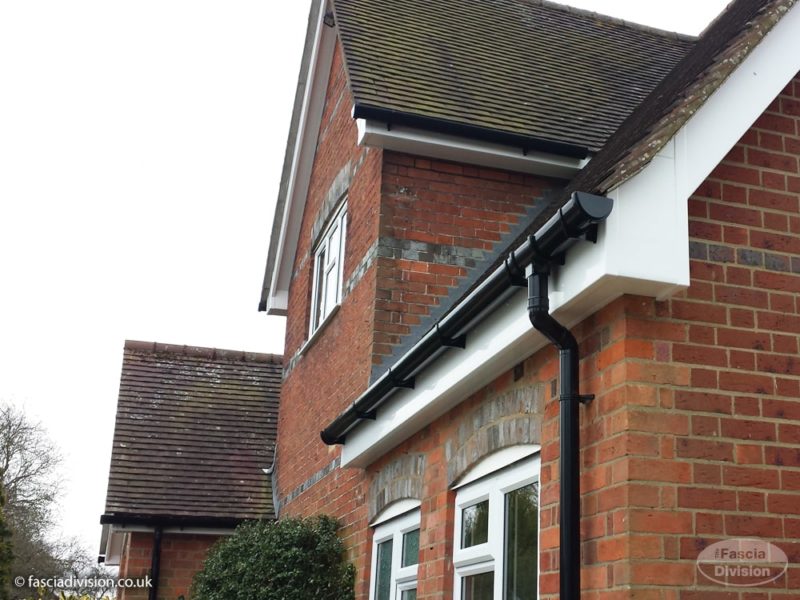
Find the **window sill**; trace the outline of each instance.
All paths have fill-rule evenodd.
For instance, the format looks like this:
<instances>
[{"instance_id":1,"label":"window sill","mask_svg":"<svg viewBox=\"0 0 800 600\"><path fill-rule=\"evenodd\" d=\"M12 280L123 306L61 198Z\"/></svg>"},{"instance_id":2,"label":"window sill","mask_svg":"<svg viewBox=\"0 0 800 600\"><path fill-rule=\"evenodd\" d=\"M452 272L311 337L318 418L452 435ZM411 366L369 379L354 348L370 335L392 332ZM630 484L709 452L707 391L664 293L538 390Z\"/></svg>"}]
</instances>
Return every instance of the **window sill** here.
<instances>
[{"instance_id":1,"label":"window sill","mask_svg":"<svg viewBox=\"0 0 800 600\"><path fill-rule=\"evenodd\" d=\"M320 324L304 343L300 350L300 355L304 355L307 351L321 335L322 332L338 312L341 305L341 302L333 307L328 315L324 318Z\"/></svg>"}]
</instances>

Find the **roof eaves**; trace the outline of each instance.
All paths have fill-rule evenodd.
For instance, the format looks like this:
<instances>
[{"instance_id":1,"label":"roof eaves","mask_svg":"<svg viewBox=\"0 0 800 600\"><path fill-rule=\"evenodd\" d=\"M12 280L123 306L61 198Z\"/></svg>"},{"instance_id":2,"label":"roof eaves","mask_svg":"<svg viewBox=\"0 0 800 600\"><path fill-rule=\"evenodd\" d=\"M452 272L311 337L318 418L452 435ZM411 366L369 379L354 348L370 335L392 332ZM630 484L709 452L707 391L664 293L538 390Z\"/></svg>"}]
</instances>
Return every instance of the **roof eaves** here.
<instances>
[{"instance_id":1,"label":"roof eaves","mask_svg":"<svg viewBox=\"0 0 800 600\"><path fill-rule=\"evenodd\" d=\"M124 526L161 526L190 528L233 528L245 520L251 520L264 517L251 516L247 517L187 516L161 515L154 515L138 513L104 513L100 519L100 525L110 524Z\"/></svg>"},{"instance_id":2,"label":"roof eaves","mask_svg":"<svg viewBox=\"0 0 800 600\"><path fill-rule=\"evenodd\" d=\"M455 135L478 140L519 147L526 151L539 151L567 157L583 159L589 155L589 149L583 146L528 136L518 135L445 119L414 114L367 105L363 103L356 102L353 115L356 119L372 119L392 125L403 125L451 135Z\"/></svg>"}]
</instances>

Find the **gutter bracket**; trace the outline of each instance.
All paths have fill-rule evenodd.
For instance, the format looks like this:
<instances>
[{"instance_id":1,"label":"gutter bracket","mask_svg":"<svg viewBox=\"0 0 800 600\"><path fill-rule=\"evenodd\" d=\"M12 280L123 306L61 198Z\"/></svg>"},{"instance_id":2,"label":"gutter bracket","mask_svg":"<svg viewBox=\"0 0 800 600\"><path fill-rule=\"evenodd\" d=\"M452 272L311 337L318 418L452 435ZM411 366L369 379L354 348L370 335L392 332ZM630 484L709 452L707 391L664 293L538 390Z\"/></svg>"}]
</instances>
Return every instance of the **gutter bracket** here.
<instances>
[{"instance_id":1,"label":"gutter bracket","mask_svg":"<svg viewBox=\"0 0 800 600\"><path fill-rule=\"evenodd\" d=\"M415 389L415 379L416 378L412 377L407 379L401 380L393 380L392 382L395 387L409 389Z\"/></svg>"},{"instance_id":2,"label":"gutter bracket","mask_svg":"<svg viewBox=\"0 0 800 600\"><path fill-rule=\"evenodd\" d=\"M466 349L466 333L456 337L445 336L442 332L439 324L437 322L436 327L436 331L440 344L444 347Z\"/></svg>"}]
</instances>

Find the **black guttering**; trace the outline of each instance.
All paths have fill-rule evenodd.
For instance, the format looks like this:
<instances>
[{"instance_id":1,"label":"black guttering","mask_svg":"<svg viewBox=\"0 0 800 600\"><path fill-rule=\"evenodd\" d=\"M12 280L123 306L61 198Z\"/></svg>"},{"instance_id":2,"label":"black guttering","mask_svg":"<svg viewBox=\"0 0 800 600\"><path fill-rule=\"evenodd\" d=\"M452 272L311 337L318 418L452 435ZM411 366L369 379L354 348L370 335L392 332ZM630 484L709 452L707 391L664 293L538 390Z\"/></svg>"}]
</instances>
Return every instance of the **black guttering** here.
<instances>
[{"instance_id":1,"label":"black guttering","mask_svg":"<svg viewBox=\"0 0 800 600\"><path fill-rule=\"evenodd\" d=\"M565 157L582 159L588 157L589 151L586 147L572 144L495 130L463 123L383 108L375 107L356 103L353 110L353 119L371 119L385 123L390 127L394 125L400 125L418 128L439 133L454 135L497 144L502 144L521 148L525 154L529 151L537 151L560 155Z\"/></svg>"},{"instance_id":2,"label":"black guttering","mask_svg":"<svg viewBox=\"0 0 800 600\"><path fill-rule=\"evenodd\" d=\"M413 387L415 376L450 347L464 347L467 333L488 314L512 295L516 288L526 287L525 267L535 262L550 263L563 257L566 250L580 239L596 240L597 224L607 217L613 205L610 199L575 191L567 202L535 234L531 236L506 258L502 264L444 317L416 344L366 390L360 397L321 432L322 441L329 445L344 443L346 436L362 419L375 419L378 408L400 388Z\"/></svg>"},{"instance_id":3,"label":"black guttering","mask_svg":"<svg viewBox=\"0 0 800 600\"><path fill-rule=\"evenodd\" d=\"M196 528L210 528L231 529L249 519L230 517L195 516L169 516L147 515L129 513L119 514L121 513L111 514L107 513L100 516L100 523L117 525L123 528L134 526L157 527Z\"/></svg>"}]
</instances>

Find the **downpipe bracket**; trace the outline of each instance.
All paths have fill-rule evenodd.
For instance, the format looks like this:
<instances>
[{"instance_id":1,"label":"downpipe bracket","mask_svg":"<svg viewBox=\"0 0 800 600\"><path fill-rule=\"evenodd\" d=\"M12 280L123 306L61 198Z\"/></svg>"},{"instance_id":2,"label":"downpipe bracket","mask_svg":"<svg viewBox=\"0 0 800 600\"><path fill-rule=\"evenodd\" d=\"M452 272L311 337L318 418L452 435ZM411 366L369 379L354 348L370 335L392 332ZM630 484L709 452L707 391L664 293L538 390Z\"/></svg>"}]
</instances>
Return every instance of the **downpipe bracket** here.
<instances>
[{"instance_id":1,"label":"downpipe bracket","mask_svg":"<svg viewBox=\"0 0 800 600\"><path fill-rule=\"evenodd\" d=\"M584 405L588 405L590 403L595 399L595 395L593 394L588 394L584 395L579 395L578 398L579 402Z\"/></svg>"},{"instance_id":2,"label":"downpipe bracket","mask_svg":"<svg viewBox=\"0 0 800 600\"><path fill-rule=\"evenodd\" d=\"M572 395L560 396L559 399L562 402L567 402L577 400L580 404L587 405L595 399L595 394L588 394L582 395Z\"/></svg>"}]
</instances>

